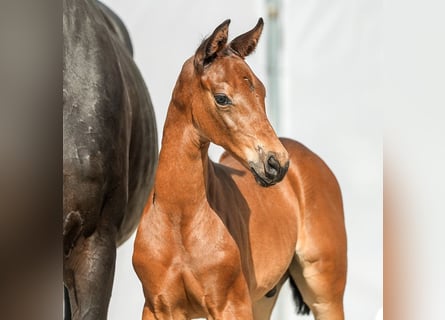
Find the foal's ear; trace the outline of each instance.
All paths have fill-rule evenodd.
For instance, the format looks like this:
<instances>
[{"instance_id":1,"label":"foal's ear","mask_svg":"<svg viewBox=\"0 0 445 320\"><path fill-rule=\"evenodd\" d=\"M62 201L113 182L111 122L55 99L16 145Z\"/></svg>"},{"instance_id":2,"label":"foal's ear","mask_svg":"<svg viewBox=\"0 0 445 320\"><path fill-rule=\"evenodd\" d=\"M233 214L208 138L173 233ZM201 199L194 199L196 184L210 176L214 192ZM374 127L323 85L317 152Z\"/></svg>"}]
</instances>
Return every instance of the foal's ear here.
<instances>
[{"instance_id":1,"label":"foal's ear","mask_svg":"<svg viewBox=\"0 0 445 320\"><path fill-rule=\"evenodd\" d=\"M259 19L255 27L251 30L235 38L228 46L233 50L243 58L244 58L250 54L254 51L256 47L262 32L264 23L262 18Z\"/></svg>"},{"instance_id":2,"label":"foal's ear","mask_svg":"<svg viewBox=\"0 0 445 320\"><path fill-rule=\"evenodd\" d=\"M218 52L224 48L227 42L228 34L228 28L230 23L230 19L227 19L215 29L213 33L209 37L203 41L197 50L195 54L194 62L195 66L199 73L201 73L206 65L210 64L216 57Z\"/></svg>"}]
</instances>

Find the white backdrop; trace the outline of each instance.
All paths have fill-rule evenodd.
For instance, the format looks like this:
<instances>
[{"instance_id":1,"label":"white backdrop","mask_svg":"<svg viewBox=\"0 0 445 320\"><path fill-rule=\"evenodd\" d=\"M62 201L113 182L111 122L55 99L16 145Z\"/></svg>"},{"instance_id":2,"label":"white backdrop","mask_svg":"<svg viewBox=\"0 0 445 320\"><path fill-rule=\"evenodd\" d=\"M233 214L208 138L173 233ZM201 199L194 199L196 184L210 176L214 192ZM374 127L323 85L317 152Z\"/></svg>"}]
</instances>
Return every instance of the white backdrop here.
<instances>
[{"instance_id":1,"label":"white backdrop","mask_svg":"<svg viewBox=\"0 0 445 320\"><path fill-rule=\"evenodd\" d=\"M349 270L345 299L346 319L374 319L383 303L382 292L382 181L381 108L378 103L381 79L382 52L380 27L382 11L382 2L373 0L283 0L283 7L280 13L283 33L280 60L281 105L277 131L281 135L299 140L321 156L336 174L343 192L348 239ZM160 139L171 92L183 62L192 55L202 39L227 18L231 18L230 35L233 37L253 27L261 15L265 18L265 32L254 55L246 59L260 79L267 85L266 60L266 40L268 24L265 0L188 1L104 0L124 20L132 38L136 61L148 86L155 109ZM115 280L108 319L140 319L143 302L142 289L130 263L134 236L118 250ZM290 291L286 288L282 292L273 319L298 319L294 312Z\"/></svg>"}]
</instances>

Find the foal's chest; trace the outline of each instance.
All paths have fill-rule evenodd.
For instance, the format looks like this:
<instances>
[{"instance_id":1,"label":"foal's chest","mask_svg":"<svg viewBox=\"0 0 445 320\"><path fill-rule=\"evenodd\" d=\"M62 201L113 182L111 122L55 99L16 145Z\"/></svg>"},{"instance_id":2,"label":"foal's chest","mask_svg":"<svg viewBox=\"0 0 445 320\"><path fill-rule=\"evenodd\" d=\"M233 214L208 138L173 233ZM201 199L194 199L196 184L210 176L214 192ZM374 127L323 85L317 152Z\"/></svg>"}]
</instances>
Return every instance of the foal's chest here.
<instances>
[{"instance_id":1,"label":"foal's chest","mask_svg":"<svg viewBox=\"0 0 445 320\"><path fill-rule=\"evenodd\" d=\"M152 241L148 241L146 270L149 275L150 284L145 289L149 296L154 309L173 308L180 309L191 317L201 317L209 315L209 307L233 290L232 286L235 279L242 277L242 265L238 246L218 216L214 214L212 218L199 220L173 226L168 223L161 227L166 231L160 232L159 223L156 230L156 223L148 223L146 230L150 230Z\"/></svg>"}]
</instances>

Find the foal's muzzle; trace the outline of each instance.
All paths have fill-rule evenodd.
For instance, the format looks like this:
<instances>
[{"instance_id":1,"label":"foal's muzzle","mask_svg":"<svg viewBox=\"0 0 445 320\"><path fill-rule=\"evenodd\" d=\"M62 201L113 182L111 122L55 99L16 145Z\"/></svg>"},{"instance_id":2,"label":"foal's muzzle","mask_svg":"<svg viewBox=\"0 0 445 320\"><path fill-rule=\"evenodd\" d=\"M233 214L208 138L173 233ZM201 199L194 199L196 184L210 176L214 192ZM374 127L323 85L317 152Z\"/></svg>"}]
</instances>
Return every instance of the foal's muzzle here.
<instances>
[{"instance_id":1,"label":"foal's muzzle","mask_svg":"<svg viewBox=\"0 0 445 320\"><path fill-rule=\"evenodd\" d=\"M284 177L287 172L289 165L289 161L287 160L284 165L281 165L274 153L269 153L264 160L257 163L251 162L249 163L250 169L254 176L257 183L264 187L271 186L281 181Z\"/></svg>"}]
</instances>

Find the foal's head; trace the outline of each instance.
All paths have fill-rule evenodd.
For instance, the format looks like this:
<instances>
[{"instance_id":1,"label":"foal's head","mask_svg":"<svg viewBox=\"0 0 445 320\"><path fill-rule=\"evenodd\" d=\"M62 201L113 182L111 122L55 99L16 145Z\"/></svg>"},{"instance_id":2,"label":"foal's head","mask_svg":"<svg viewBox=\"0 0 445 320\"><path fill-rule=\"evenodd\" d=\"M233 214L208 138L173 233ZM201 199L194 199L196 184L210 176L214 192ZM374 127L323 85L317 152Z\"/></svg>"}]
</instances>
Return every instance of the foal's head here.
<instances>
[{"instance_id":1,"label":"foal's head","mask_svg":"<svg viewBox=\"0 0 445 320\"><path fill-rule=\"evenodd\" d=\"M263 186L270 186L282 180L287 171L289 163L288 154L273 130L267 118L265 110L265 88L243 59L254 51L257 44L263 28L263 20L259 19L257 25L251 30L239 36L227 44L229 19L217 27L210 37L204 40L189 63L193 63L193 78L195 79L191 101L191 114L194 124L204 141L210 141L223 147L239 160L245 166L251 170L259 184Z\"/></svg>"}]
</instances>

